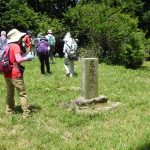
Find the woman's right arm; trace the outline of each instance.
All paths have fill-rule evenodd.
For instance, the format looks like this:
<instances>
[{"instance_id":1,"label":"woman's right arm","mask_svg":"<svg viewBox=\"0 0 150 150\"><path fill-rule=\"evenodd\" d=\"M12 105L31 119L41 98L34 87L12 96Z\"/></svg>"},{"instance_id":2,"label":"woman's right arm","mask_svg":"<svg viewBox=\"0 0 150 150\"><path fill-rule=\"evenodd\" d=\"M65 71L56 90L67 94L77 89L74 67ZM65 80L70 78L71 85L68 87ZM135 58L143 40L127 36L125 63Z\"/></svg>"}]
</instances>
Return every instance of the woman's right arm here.
<instances>
[{"instance_id":1,"label":"woman's right arm","mask_svg":"<svg viewBox=\"0 0 150 150\"><path fill-rule=\"evenodd\" d=\"M23 56L19 53L17 53L15 54L15 58L17 62L17 63L21 63L25 61L28 61L29 60L27 55Z\"/></svg>"}]
</instances>

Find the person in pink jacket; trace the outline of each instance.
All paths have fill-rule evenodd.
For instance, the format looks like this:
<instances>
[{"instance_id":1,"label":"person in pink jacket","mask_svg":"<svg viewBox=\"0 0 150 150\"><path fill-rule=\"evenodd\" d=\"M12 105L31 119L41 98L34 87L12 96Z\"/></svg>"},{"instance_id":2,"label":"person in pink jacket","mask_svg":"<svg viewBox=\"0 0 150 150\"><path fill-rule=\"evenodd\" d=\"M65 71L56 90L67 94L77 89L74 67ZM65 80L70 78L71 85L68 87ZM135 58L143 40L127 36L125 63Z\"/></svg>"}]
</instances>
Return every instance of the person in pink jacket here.
<instances>
[{"instance_id":1,"label":"person in pink jacket","mask_svg":"<svg viewBox=\"0 0 150 150\"><path fill-rule=\"evenodd\" d=\"M27 33L23 33L19 31L16 29L11 29L13 30L9 31L7 35L8 39L7 44L8 42L9 48L9 61L12 66L12 68L11 72L7 73L8 74L4 73L4 77L6 82L7 91L6 104L6 112L7 114L11 114L14 112L15 102L14 100L15 88L18 92L23 112L23 118L27 118L28 117L30 112L29 107L27 94L25 89L24 78L23 80L24 67L20 64L23 62L31 60L35 57L34 56L30 51L28 54L24 55L21 49L22 37Z\"/></svg>"}]
</instances>

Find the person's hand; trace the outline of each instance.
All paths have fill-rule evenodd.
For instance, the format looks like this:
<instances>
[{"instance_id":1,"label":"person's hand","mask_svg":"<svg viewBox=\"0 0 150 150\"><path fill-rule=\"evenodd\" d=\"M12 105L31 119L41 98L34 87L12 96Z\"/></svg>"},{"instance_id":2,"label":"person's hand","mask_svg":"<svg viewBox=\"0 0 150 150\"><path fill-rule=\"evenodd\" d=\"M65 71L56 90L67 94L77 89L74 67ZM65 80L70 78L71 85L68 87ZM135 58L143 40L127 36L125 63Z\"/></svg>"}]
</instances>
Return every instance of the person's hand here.
<instances>
[{"instance_id":1,"label":"person's hand","mask_svg":"<svg viewBox=\"0 0 150 150\"><path fill-rule=\"evenodd\" d=\"M34 53L32 52L30 52L27 54L28 60L30 60L34 59Z\"/></svg>"}]
</instances>

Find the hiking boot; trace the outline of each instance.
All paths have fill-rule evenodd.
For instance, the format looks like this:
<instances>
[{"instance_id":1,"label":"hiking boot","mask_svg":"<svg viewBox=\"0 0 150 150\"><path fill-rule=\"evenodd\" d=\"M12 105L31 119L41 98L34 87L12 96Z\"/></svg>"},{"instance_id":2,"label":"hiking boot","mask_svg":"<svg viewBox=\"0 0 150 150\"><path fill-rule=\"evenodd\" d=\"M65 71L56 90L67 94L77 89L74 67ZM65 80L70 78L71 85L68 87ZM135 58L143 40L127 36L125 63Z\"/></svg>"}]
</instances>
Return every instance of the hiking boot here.
<instances>
[{"instance_id":1,"label":"hiking boot","mask_svg":"<svg viewBox=\"0 0 150 150\"><path fill-rule=\"evenodd\" d=\"M25 119L29 118L29 115L23 115L23 119Z\"/></svg>"},{"instance_id":2,"label":"hiking boot","mask_svg":"<svg viewBox=\"0 0 150 150\"><path fill-rule=\"evenodd\" d=\"M25 119L29 118L30 114L30 110L26 110L28 111L24 111L23 114L23 119Z\"/></svg>"},{"instance_id":3,"label":"hiking boot","mask_svg":"<svg viewBox=\"0 0 150 150\"><path fill-rule=\"evenodd\" d=\"M8 115L14 114L14 106L10 108L9 106L6 106L6 111L4 112Z\"/></svg>"},{"instance_id":4,"label":"hiking boot","mask_svg":"<svg viewBox=\"0 0 150 150\"><path fill-rule=\"evenodd\" d=\"M73 75L71 73L69 77L71 77L72 79Z\"/></svg>"},{"instance_id":5,"label":"hiking boot","mask_svg":"<svg viewBox=\"0 0 150 150\"><path fill-rule=\"evenodd\" d=\"M10 111L6 111L6 113L5 111L6 115L10 115L14 114L14 111L12 110Z\"/></svg>"}]
</instances>

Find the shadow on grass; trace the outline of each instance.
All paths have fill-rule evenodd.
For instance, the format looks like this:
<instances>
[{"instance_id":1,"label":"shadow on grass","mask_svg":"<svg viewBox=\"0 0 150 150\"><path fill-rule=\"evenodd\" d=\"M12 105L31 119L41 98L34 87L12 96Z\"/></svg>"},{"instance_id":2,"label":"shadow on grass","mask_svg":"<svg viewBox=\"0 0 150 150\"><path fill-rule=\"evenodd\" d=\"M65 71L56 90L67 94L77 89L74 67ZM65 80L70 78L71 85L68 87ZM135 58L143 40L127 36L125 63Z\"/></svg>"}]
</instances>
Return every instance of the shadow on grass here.
<instances>
[{"instance_id":1,"label":"shadow on grass","mask_svg":"<svg viewBox=\"0 0 150 150\"><path fill-rule=\"evenodd\" d=\"M33 105L30 105L29 110L30 108L31 113L35 113L41 110L41 107L36 105L37 106ZM21 105L17 106L14 108L15 113L23 113L23 111L21 107Z\"/></svg>"},{"instance_id":2,"label":"shadow on grass","mask_svg":"<svg viewBox=\"0 0 150 150\"><path fill-rule=\"evenodd\" d=\"M137 148L136 150L150 150L150 143L145 143L145 144Z\"/></svg>"},{"instance_id":3,"label":"shadow on grass","mask_svg":"<svg viewBox=\"0 0 150 150\"><path fill-rule=\"evenodd\" d=\"M74 77L78 77L78 73L74 72L74 76L73 74Z\"/></svg>"}]
</instances>

